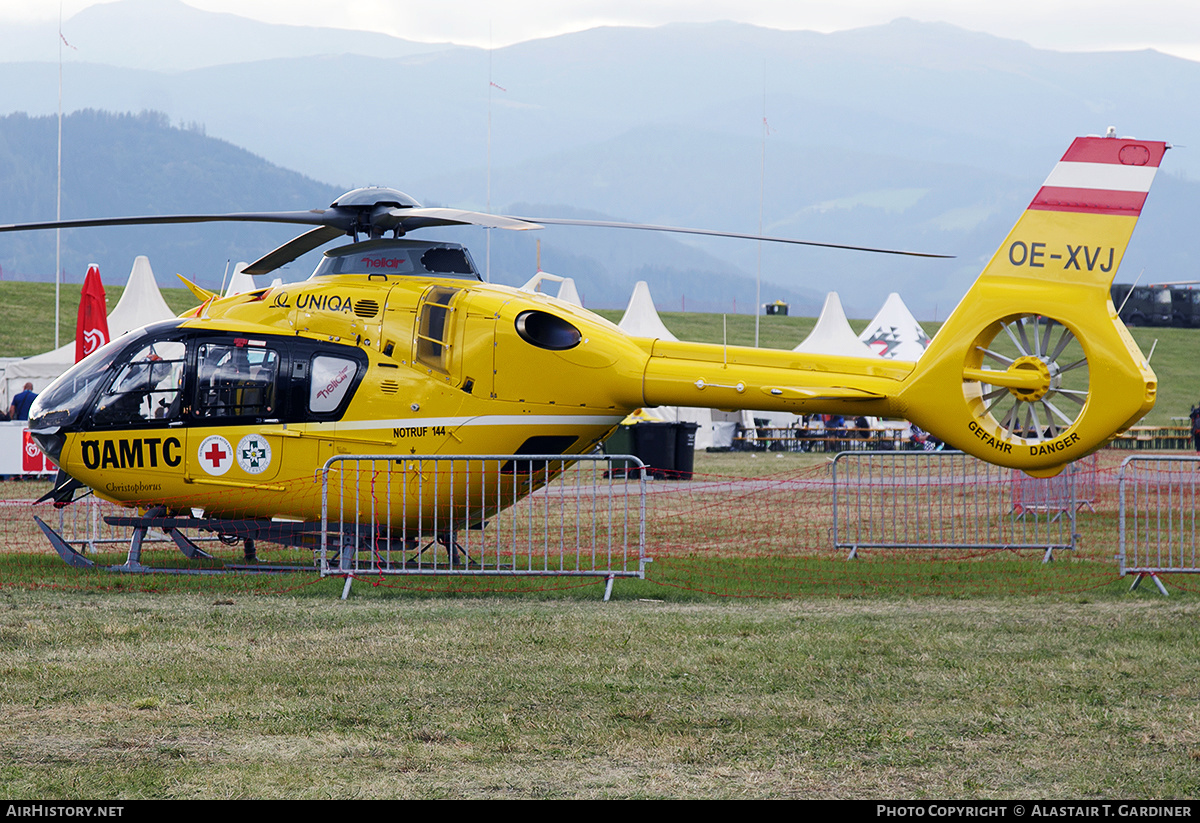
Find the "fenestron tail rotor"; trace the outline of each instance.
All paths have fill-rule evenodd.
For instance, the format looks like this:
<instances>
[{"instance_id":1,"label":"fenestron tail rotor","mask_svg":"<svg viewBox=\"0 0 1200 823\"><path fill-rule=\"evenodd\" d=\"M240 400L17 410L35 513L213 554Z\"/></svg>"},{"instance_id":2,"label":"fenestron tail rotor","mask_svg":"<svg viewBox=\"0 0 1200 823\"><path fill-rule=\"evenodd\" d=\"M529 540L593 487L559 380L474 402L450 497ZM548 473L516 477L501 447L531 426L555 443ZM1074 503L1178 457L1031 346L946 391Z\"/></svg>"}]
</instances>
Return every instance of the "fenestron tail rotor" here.
<instances>
[{"instance_id":1,"label":"fenestron tail rotor","mask_svg":"<svg viewBox=\"0 0 1200 823\"><path fill-rule=\"evenodd\" d=\"M1024 314L1002 320L987 329L968 353L963 372L963 391L979 422L997 425L1005 441L1029 445L1055 440L1069 430L1081 415L1089 397L1090 377L1087 357L1074 331L1056 320L1031 314Z\"/></svg>"},{"instance_id":2,"label":"fenestron tail rotor","mask_svg":"<svg viewBox=\"0 0 1200 823\"><path fill-rule=\"evenodd\" d=\"M1167 145L1160 141L1091 136L1074 139L979 277L920 358L894 405L901 414L946 441L985 460L1049 477L1133 425L1154 406L1158 382L1145 357L1118 318L1109 292Z\"/></svg>"}]
</instances>

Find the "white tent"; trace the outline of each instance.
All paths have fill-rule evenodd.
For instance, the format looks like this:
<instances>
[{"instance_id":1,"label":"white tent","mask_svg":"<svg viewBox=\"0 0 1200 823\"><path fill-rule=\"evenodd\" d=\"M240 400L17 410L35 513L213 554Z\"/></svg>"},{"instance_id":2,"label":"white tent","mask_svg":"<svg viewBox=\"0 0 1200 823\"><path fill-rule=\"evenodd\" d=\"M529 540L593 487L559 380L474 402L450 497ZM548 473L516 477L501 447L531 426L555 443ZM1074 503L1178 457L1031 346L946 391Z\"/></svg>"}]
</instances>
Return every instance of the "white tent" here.
<instances>
[{"instance_id":1,"label":"white tent","mask_svg":"<svg viewBox=\"0 0 1200 823\"><path fill-rule=\"evenodd\" d=\"M908 309L898 294L893 292L889 295L884 304L858 339L870 347L882 358L914 361L918 360L931 340Z\"/></svg>"},{"instance_id":2,"label":"white tent","mask_svg":"<svg viewBox=\"0 0 1200 823\"><path fill-rule=\"evenodd\" d=\"M253 276L243 273L249 264L245 262L239 262L235 266L233 275L228 284L222 297L228 297L255 291L264 288L264 284L255 281ZM269 285L276 287L283 285L282 278L276 277Z\"/></svg>"},{"instance_id":3,"label":"white tent","mask_svg":"<svg viewBox=\"0 0 1200 823\"><path fill-rule=\"evenodd\" d=\"M135 260L125 289L120 299L108 316L110 340L146 324L175 317L162 296L147 258L139 255ZM4 367L0 381L0 402L7 406L11 397L20 392L27 381L33 383L35 391L39 392L75 363L75 344L74 339L57 349L9 363Z\"/></svg>"},{"instance_id":4,"label":"white tent","mask_svg":"<svg viewBox=\"0 0 1200 823\"><path fill-rule=\"evenodd\" d=\"M851 327L844 312L838 293L829 292L817 321L810 333L793 351L804 353L876 358L876 353L859 339ZM766 420L771 428L789 428L797 424L799 416L790 412L754 411L753 417Z\"/></svg>"},{"instance_id":5,"label":"white tent","mask_svg":"<svg viewBox=\"0 0 1200 823\"><path fill-rule=\"evenodd\" d=\"M646 410L651 416L670 422L693 422L698 424L695 443L697 449L707 448L716 445L731 446L734 429L739 421L746 428L753 428L753 419L749 411L723 412L714 409L683 407L660 407ZM625 312L617 326L631 336L677 341L677 339L663 324L654 305L647 283L639 280L635 285Z\"/></svg>"},{"instance_id":6,"label":"white tent","mask_svg":"<svg viewBox=\"0 0 1200 823\"><path fill-rule=\"evenodd\" d=\"M557 297L559 299L577 306L582 307L582 302L572 278L565 278L560 286Z\"/></svg>"},{"instance_id":7,"label":"white tent","mask_svg":"<svg viewBox=\"0 0 1200 823\"><path fill-rule=\"evenodd\" d=\"M653 338L674 341L678 339L663 324L654 304L647 283L639 280L635 285L626 309L618 325L623 330L631 336Z\"/></svg>"},{"instance_id":8,"label":"white tent","mask_svg":"<svg viewBox=\"0 0 1200 823\"><path fill-rule=\"evenodd\" d=\"M223 297L228 297L253 291L259 287L251 276L244 273L244 269L249 265L245 262L239 262L235 265L233 274L224 292Z\"/></svg>"},{"instance_id":9,"label":"white tent","mask_svg":"<svg viewBox=\"0 0 1200 823\"><path fill-rule=\"evenodd\" d=\"M829 291L821 313L812 331L793 351L806 353L839 355L863 357L877 357L876 352L863 342L853 331L849 324L837 293Z\"/></svg>"},{"instance_id":10,"label":"white tent","mask_svg":"<svg viewBox=\"0 0 1200 823\"><path fill-rule=\"evenodd\" d=\"M147 257L143 255L136 257L124 291L120 299L108 316L110 338L115 338L129 331L160 320L170 319L176 316L162 296Z\"/></svg>"}]
</instances>

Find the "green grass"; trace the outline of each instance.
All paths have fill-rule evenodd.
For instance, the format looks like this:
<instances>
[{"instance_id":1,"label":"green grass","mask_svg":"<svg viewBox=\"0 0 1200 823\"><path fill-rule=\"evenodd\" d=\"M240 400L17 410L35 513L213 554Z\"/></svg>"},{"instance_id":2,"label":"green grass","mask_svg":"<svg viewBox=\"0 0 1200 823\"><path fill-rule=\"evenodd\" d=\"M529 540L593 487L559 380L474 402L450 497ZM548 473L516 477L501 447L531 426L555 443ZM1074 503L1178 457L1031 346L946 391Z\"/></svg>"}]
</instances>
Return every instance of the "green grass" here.
<instances>
[{"instance_id":1,"label":"green grass","mask_svg":"<svg viewBox=\"0 0 1200 823\"><path fill-rule=\"evenodd\" d=\"M726 342L730 345L753 346L755 341L755 319L753 315L728 315L696 313L662 312L660 316L666 326L681 340L711 343ZM792 349L802 341L811 331L816 322L815 318L773 315L759 317L759 345L765 348ZM597 313L617 323L623 314L621 310L602 310ZM851 322L859 332L866 326L867 321Z\"/></svg>"},{"instance_id":2,"label":"green grass","mask_svg":"<svg viewBox=\"0 0 1200 823\"><path fill-rule=\"evenodd\" d=\"M1071 598L956 600L817 600L794 603L738 604L649 600L448 599L424 593L372 592L344 603L331 596L242 597L0 590L0 707L0 795L6 798L443 797L1017 798L1194 797L1200 789L1200 739L1194 709L1200 694L1188 649L1195 645L1196 603L1103 593Z\"/></svg>"},{"instance_id":3,"label":"green grass","mask_svg":"<svg viewBox=\"0 0 1200 823\"><path fill-rule=\"evenodd\" d=\"M55 349L54 310L54 285L49 283L6 281L0 283L0 311L10 321L0 325L0 357L28 356ZM60 323L60 345L73 341L81 288L80 284L64 284L61 288ZM166 288L161 290L169 307L177 313L196 306L199 301L185 288ZM109 310L116 306L124 290L124 286L107 285L105 289Z\"/></svg>"},{"instance_id":4,"label":"green grass","mask_svg":"<svg viewBox=\"0 0 1200 823\"><path fill-rule=\"evenodd\" d=\"M1143 424L1160 426L1177 425L1189 426L1188 420L1172 421L1174 417L1187 417L1192 406L1200 402L1200 372L1196 367L1196 359L1200 349L1200 329L1154 328L1139 327L1129 330L1144 354L1152 354L1150 363L1158 378L1158 397L1155 407L1143 420Z\"/></svg>"}]
</instances>

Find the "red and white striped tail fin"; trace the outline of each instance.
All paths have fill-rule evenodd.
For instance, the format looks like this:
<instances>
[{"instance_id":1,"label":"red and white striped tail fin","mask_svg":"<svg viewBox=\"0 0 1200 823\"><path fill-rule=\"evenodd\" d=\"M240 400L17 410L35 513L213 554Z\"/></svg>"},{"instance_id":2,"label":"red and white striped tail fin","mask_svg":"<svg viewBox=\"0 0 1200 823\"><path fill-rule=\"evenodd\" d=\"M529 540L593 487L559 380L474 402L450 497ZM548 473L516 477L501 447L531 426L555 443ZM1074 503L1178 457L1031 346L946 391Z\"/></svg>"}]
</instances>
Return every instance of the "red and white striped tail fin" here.
<instances>
[{"instance_id":1,"label":"red and white striped tail fin","mask_svg":"<svg viewBox=\"0 0 1200 823\"><path fill-rule=\"evenodd\" d=\"M1165 142L1094 136L1076 138L1056 165L980 277L981 281L1015 278L1092 286L1107 294L1145 202L1159 164L1169 146Z\"/></svg>"},{"instance_id":2,"label":"red and white striped tail fin","mask_svg":"<svg viewBox=\"0 0 1200 823\"><path fill-rule=\"evenodd\" d=\"M1133 141L1108 137L1081 137L1076 139L1054 168L1029 206L1031 210L1139 216L1156 172L1168 146L1162 142Z\"/></svg>"}]
</instances>

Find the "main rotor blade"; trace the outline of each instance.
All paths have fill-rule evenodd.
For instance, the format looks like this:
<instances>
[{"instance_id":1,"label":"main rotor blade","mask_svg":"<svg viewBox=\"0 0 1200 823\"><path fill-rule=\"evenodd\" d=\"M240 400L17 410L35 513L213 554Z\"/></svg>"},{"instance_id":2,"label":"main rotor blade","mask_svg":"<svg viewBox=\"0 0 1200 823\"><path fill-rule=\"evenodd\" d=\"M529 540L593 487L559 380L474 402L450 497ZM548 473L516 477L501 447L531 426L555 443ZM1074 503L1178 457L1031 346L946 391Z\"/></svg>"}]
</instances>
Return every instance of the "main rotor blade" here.
<instances>
[{"instance_id":1,"label":"main rotor blade","mask_svg":"<svg viewBox=\"0 0 1200 823\"><path fill-rule=\"evenodd\" d=\"M515 219L541 224L646 230L763 241L808 246L927 258L952 259L954 255L947 255L812 241L778 237L711 230L622 222L548 218L536 218L516 217Z\"/></svg>"},{"instance_id":2,"label":"main rotor blade","mask_svg":"<svg viewBox=\"0 0 1200 823\"><path fill-rule=\"evenodd\" d=\"M0 232L71 228L135 225L177 224L211 222L268 222L336 226L340 227L344 221L347 225L342 231L349 230L349 221L342 215L333 210L318 209L298 212L261 212L194 215L158 215L81 219L0 225Z\"/></svg>"},{"instance_id":3,"label":"main rotor blade","mask_svg":"<svg viewBox=\"0 0 1200 823\"><path fill-rule=\"evenodd\" d=\"M344 235L346 233L337 227L320 226L291 240L253 262L243 270L245 274L254 275L267 274L288 263L300 256L328 242Z\"/></svg>"},{"instance_id":4,"label":"main rotor blade","mask_svg":"<svg viewBox=\"0 0 1200 823\"><path fill-rule=\"evenodd\" d=\"M337 228L344 234L354 229L357 213L352 207L285 212L256 212L213 214L155 215L78 219L0 225L0 232L112 226L178 224L212 222L266 222L304 224ZM376 229L389 230L399 224L405 231L434 226L459 225L473 225L514 230L539 229L539 225L523 219L450 208L391 208L379 210L367 224L358 227L365 232L372 221Z\"/></svg>"},{"instance_id":5,"label":"main rotor blade","mask_svg":"<svg viewBox=\"0 0 1200 823\"><path fill-rule=\"evenodd\" d=\"M413 208L390 208L386 215L400 224L405 231L434 226L461 225L471 225L512 230L532 230L544 228L535 222L519 218L448 208L417 207ZM387 222L376 216L375 225L387 228Z\"/></svg>"}]
</instances>

